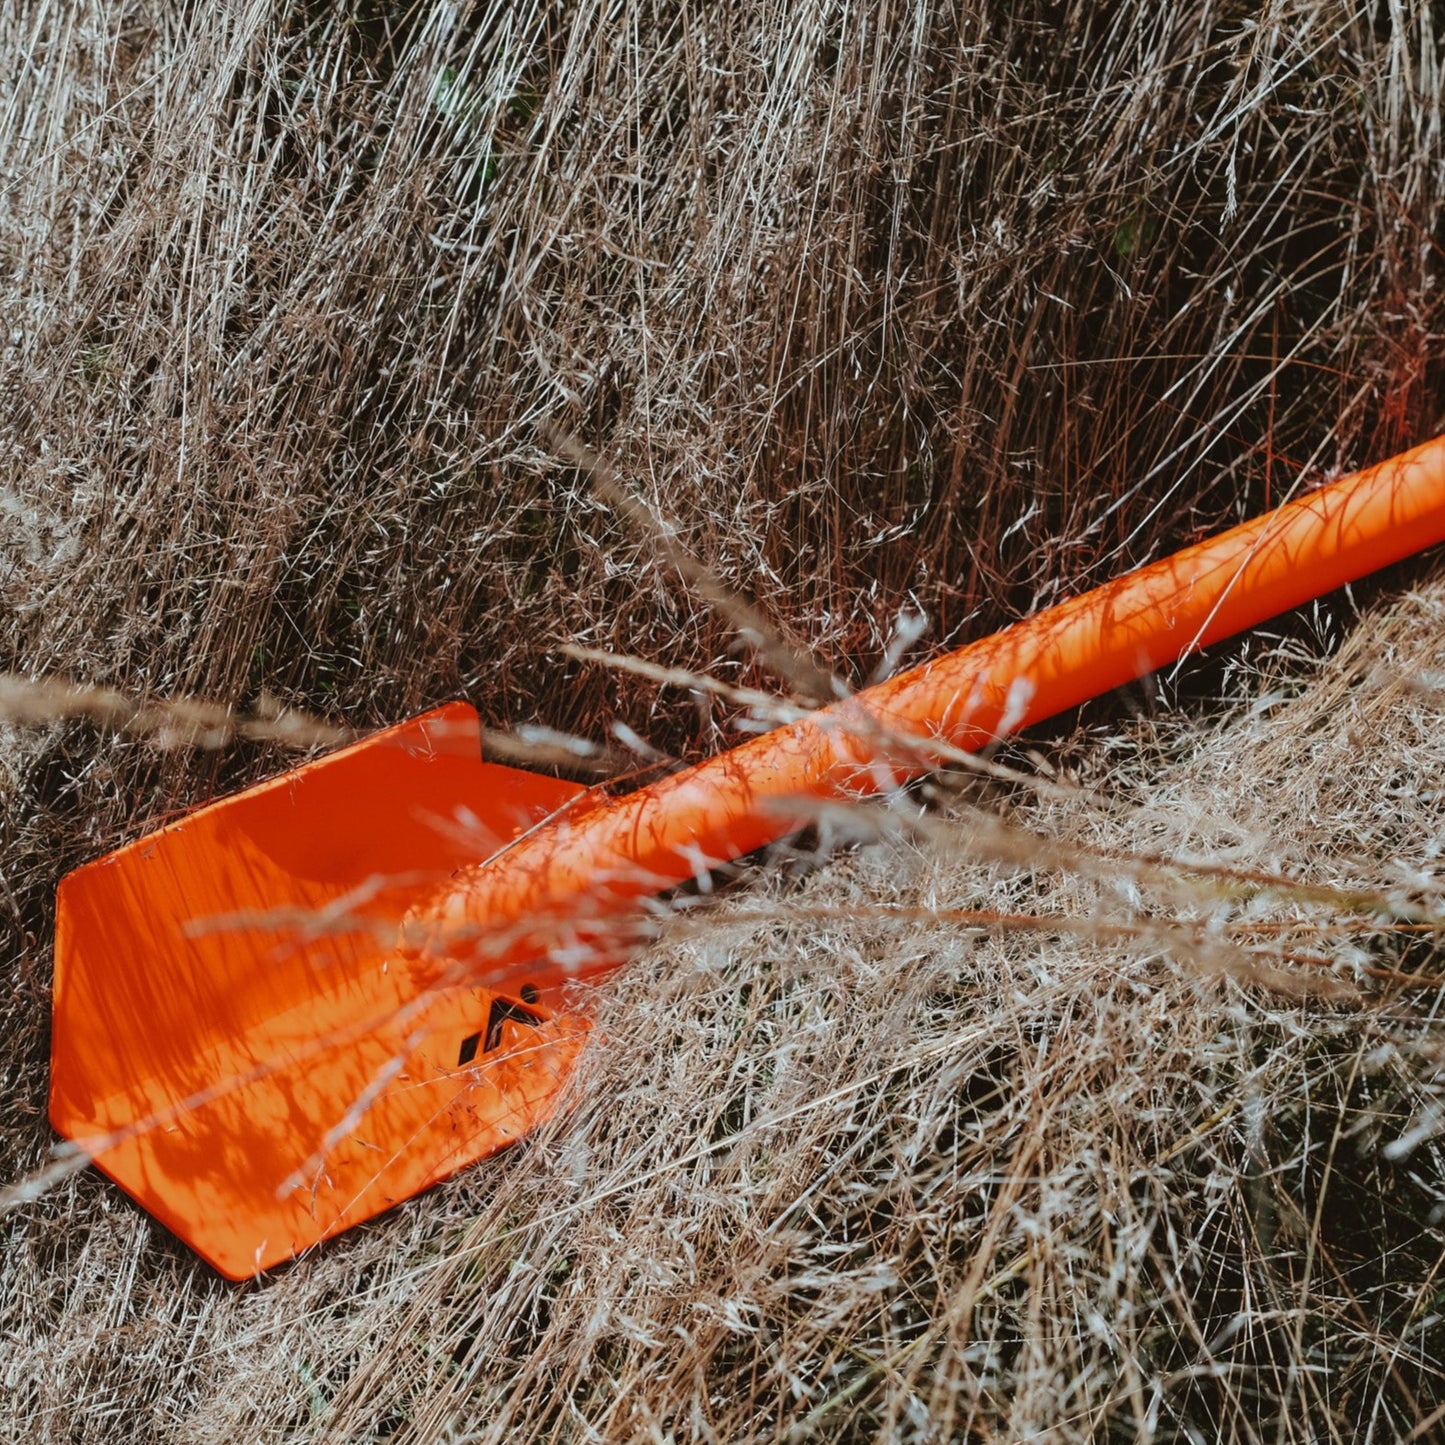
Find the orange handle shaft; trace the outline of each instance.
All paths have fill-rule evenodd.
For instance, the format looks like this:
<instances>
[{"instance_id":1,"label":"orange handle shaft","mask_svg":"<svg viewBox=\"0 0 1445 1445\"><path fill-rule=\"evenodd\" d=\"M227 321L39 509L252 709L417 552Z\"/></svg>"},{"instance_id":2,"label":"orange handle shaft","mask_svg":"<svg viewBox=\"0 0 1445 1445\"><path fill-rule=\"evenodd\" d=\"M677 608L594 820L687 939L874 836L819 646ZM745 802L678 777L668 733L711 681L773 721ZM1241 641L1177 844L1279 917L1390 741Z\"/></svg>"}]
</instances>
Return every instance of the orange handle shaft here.
<instances>
[{"instance_id":1,"label":"orange handle shaft","mask_svg":"<svg viewBox=\"0 0 1445 1445\"><path fill-rule=\"evenodd\" d=\"M836 800L863 797L928 767L924 750L888 741L936 738L959 750L972 751L1445 539L1445 436L1292 501L1277 509L627 796L605 800L526 837L498 858L460 873L443 895L412 911L407 924L408 951L471 956L495 979L550 956L546 972L593 973L618 959L606 943L606 922L635 913L638 901L776 840L800 826L786 800Z\"/></svg>"}]
</instances>

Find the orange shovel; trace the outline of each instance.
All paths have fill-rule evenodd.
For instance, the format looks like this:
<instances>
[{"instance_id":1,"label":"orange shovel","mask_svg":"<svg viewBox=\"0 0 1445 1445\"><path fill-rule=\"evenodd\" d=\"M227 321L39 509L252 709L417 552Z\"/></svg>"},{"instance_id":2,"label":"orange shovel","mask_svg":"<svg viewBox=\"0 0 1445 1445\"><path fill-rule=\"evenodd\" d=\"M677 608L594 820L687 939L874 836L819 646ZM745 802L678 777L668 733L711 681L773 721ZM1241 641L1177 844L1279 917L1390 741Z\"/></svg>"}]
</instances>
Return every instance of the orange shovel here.
<instances>
[{"instance_id":1,"label":"orange shovel","mask_svg":"<svg viewBox=\"0 0 1445 1445\"><path fill-rule=\"evenodd\" d=\"M586 1031L561 985L619 963L647 898L797 830L801 802L860 799L927 770L942 745L971 751L1445 538L1445 441L1442 437L645 788L618 798L482 760L475 712L456 702L215 804L72 872L59 885L50 1118L117 1183L223 1273L238 1279L294 1255L518 1139L552 1112Z\"/></svg>"}]
</instances>

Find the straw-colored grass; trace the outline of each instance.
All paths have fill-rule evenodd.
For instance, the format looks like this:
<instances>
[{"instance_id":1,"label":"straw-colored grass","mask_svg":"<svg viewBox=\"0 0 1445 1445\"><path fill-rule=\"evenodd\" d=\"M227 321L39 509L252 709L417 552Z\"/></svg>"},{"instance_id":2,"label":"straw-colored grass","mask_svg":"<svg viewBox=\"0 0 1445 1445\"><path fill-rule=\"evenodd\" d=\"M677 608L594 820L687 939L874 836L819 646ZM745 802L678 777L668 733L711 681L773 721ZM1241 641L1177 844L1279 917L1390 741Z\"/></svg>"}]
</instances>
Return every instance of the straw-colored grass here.
<instances>
[{"instance_id":1,"label":"straw-colored grass","mask_svg":"<svg viewBox=\"0 0 1445 1445\"><path fill-rule=\"evenodd\" d=\"M548 438L559 425L602 450L621 481L820 670L861 682L923 613L922 649L963 639L1431 432L1442 417L1441 52L1430 7L892 4L311 3L29 0L0 10L0 596L10 623L0 634L0 957L0 1187L44 1170L49 933L59 874L186 806L287 764L286 751L465 693L495 729L535 724L684 757L734 741L732 688L778 685L762 657ZM0 1434L13 1441L1047 1439L1388 1440L1445 1436L1445 1097L1438 1013L1445 588L1397 570L1360 620L1337 598L1163 687L1087 713L994 770L847 820L848 850L760 873L709 910L688 909L595 1000L601 1021L568 1110L537 1138L253 1284L222 1283L91 1170L15 1195L0 1222ZM658 686L658 668L712 676L714 689Z\"/></svg>"}]
</instances>

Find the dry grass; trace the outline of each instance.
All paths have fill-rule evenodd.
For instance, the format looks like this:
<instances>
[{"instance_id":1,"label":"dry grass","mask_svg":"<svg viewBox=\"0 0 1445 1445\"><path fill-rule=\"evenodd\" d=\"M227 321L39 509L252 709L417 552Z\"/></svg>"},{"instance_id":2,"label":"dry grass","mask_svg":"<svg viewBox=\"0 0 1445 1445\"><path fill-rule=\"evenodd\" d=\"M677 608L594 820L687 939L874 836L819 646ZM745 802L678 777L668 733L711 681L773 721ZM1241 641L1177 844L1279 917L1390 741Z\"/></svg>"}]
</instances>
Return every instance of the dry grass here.
<instances>
[{"instance_id":1,"label":"dry grass","mask_svg":"<svg viewBox=\"0 0 1445 1445\"><path fill-rule=\"evenodd\" d=\"M367 727L464 692L496 728L536 723L684 754L732 740L728 700L769 681L763 666L541 437L545 421L602 444L620 475L727 584L757 599L818 668L857 682L878 666L900 614L925 612L930 646L973 634L1433 429L1441 417L1441 52L1429 7L1042 5L959 11L934 4L495 5L27 2L0 11L9 92L0 113L0 574L9 716L0 744L0 925L5 929L0 1184L42 1166L50 899L58 874L176 809L281 765L297 727ZM1338 607L1261 664L1256 641L1213 678L1241 708L1210 724L1113 723L1049 746L1081 781L1048 787L971 782L926 817L881 810L853 852L691 914L600 998L603 1027L569 1112L538 1139L251 1287L219 1282L92 1173L0 1215L0 1431L13 1440L884 1438L1392 1439L1445 1433L1442 1041L1434 992L1386 974L1437 976L1444 591L1434 583L1372 612L1316 675L1297 639L1339 640ZM711 694L602 665L599 649L719 679Z\"/></svg>"},{"instance_id":2,"label":"dry grass","mask_svg":"<svg viewBox=\"0 0 1445 1445\"><path fill-rule=\"evenodd\" d=\"M1159 735L1145 724L1078 753L1097 776L1074 784L955 796L945 813L898 805L874 816L873 839L801 878L766 877L702 916L678 914L666 938L600 995L601 1033L568 1112L539 1137L252 1287L223 1285L97 1179L81 1176L12 1213L5 1264L7 1404L14 1438L304 1439L985 1438L1401 1439L1445 1410L1445 1096L1436 940L1445 909L1439 859L1444 587L1434 584L1366 620L1323 671L1218 724ZM1412 981L1374 985L1361 971L1384 966Z\"/></svg>"}]
</instances>

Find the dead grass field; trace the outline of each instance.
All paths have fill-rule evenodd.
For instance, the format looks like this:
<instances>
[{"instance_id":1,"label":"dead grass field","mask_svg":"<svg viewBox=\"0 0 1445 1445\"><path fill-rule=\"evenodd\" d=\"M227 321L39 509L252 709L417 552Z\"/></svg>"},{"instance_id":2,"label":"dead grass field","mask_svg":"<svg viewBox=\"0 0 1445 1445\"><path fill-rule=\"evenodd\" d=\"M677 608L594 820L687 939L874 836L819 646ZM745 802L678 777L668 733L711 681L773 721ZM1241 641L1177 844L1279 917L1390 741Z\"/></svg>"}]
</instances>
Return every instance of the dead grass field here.
<instances>
[{"instance_id":1,"label":"dead grass field","mask_svg":"<svg viewBox=\"0 0 1445 1445\"><path fill-rule=\"evenodd\" d=\"M891 3L322 3L22 0L0 15L0 574L0 929L0 1188L44 1169L49 932L60 873L188 806L287 765L286 710L361 730L465 694L495 729L543 723L626 757L629 736L683 758L737 739L730 708L560 651L568 642L758 687L786 687L541 437L553 421L602 448L628 486L803 652L854 684L877 669L902 616L928 619L915 653L964 640L1442 426L1441 42L1430 6ZM13 1441L1050 1439L1287 1441L1445 1439L1445 1114L1439 1009L1445 587L1421 569L1396 574L1358 618L1338 599L1192 674L1177 710L1143 693L1007 757L1015 778L940 782L929 807L860 813L844 853L761 874L707 911L686 910L597 1000L602 1022L568 1112L533 1141L254 1284L224 1284L91 1171L0 1213L0 1434Z\"/></svg>"}]
</instances>

